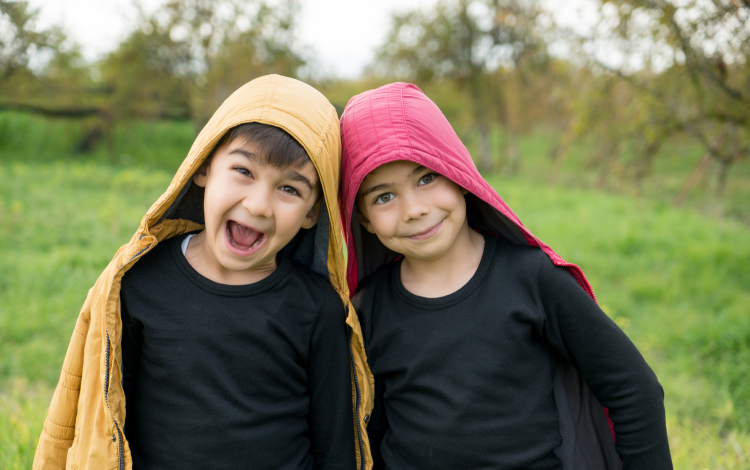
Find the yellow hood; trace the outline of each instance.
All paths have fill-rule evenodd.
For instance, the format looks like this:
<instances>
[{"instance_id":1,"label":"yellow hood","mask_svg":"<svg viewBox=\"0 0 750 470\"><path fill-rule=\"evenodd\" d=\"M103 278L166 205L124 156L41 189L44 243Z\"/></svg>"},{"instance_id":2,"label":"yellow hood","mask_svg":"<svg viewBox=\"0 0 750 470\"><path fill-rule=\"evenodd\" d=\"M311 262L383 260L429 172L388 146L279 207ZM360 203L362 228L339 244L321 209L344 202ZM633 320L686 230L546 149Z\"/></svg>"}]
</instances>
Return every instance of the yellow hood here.
<instances>
[{"instance_id":1,"label":"yellow hood","mask_svg":"<svg viewBox=\"0 0 750 470\"><path fill-rule=\"evenodd\" d=\"M323 191L323 202L318 224L310 230L302 230L284 250L290 256L329 280L347 307L347 323L351 329L352 386L355 421L353 428L353 443L356 447L357 469L371 468L371 458L365 428L372 406L373 379L365 358L360 326L355 312L351 307L346 279L346 264L337 198L340 174L341 150L339 122L335 109L317 90L297 80L276 75L268 75L251 81L232 94L219 108L198 136L167 190L149 209L131 240L120 249L90 291L79 316L35 456L34 468L130 469L132 465L128 446L121 431L125 418L125 399L121 384L120 349L121 334L119 292L122 276L139 258L165 239L202 228L203 218L203 189L192 183L192 176L227 130L243 123L257 122L282 128L295 138L306 150L318 173Z\"/></svg>"}]
</instances>

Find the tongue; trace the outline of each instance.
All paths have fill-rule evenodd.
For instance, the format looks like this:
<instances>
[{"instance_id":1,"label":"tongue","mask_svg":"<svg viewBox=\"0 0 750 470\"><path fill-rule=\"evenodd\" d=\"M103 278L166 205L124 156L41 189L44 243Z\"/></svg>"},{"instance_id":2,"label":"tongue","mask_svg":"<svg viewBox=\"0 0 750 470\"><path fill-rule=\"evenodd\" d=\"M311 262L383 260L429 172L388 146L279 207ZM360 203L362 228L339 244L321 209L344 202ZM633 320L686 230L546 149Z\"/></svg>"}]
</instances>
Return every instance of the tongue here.
<instances>
[{"instance_id":1,"label":"tongue","mask_svg":"<svg viewBox=\"0 0 750 470\"><path fill-rule=\"evenodd\" d=\"M262 233L251 229L233 221L229 221L228 224L232 240L236 244L243 247L250 247L263 235Z\"/></svg>"}]
</instances>

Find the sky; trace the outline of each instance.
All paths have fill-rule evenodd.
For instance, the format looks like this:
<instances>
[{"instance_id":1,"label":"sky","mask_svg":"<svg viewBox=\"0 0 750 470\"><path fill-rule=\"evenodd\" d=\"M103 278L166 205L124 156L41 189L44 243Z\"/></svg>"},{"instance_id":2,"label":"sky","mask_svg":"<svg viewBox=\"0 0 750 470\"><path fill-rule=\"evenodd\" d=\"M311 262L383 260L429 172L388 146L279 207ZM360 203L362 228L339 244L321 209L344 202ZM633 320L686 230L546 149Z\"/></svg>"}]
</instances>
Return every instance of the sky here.
<instances>
[{"instance_id":1,"label":"sky","mask_svg":"<svg viewBox=\"0 0 750 470\"><path fill-rule=\"evenodd\" d=\"M298 35L300 42L309 49L324 74L344 78L356 78L372 60L377 47L384 39L390 26L390 17L393 12L432 6L437 0L301 0L302 11L299 18ZM135 20L135 10L129 0L30 0L31 5L40 11L39 26L62 25L69 36L81 45L85 58L92 60L113 49L127 34ZM579 27L591 19L590 0L548 0L544 3L552 10L558 23L572 27ZM164 0L140 0L146 11L156 9Z\"/></svg>"}]
</instances>

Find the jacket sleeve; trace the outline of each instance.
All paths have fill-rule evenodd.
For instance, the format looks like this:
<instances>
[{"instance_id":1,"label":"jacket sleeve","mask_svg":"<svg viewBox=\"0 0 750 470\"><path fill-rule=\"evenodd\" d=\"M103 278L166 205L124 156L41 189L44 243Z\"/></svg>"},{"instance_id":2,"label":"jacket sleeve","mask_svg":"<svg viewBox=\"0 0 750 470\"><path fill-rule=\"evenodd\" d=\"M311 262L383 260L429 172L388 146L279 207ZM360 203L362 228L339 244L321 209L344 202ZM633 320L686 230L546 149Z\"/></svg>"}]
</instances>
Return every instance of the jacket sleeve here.
<instances>
[{"instance_id":1,"label":"jacket sleeve","mask_svg":"<svg viewBox=\"0 0 750 470\"><path fill-rule=\"evenodd\" d=\"M636 347L619 327L602 311L591 297L585 293L565 269L556 266L545 256L539 270L539 286L541 301L547 321L545 336L555 351L579 370L590 389L601 404L609 409L616 436L615 447L623 462L623 470L672 470L672 465L667 436L663 391L654 373Z\"/></svg>"},{"instance_id":2,"label":"jacket sleeve","mask_svg":"<svg viewBox=\"0 0 750 470\"><path fill-rule=\"evenodd\" d=\"M65 469L68 451L73 443L83 367L84 349L91 317L91 304L95 289L91 289L80 313L65 357L59 381L53 396L36 451L33 464L33 470Z\"/></svg>"},{"instance_id":3,"label":"jacket sleeve","mask_svg":"<svg viewBox=\"0 0 750 470\"><path fill-rule=\"evenodd\" d=\"M375 387L374 408L369 422L367 428L370 442L373 461L373 470L382 470L386 468L381 453L381 445L389 426L383 400L385 388L385 384L381 377L375 377Z\"/></svg>"}]
</instances>

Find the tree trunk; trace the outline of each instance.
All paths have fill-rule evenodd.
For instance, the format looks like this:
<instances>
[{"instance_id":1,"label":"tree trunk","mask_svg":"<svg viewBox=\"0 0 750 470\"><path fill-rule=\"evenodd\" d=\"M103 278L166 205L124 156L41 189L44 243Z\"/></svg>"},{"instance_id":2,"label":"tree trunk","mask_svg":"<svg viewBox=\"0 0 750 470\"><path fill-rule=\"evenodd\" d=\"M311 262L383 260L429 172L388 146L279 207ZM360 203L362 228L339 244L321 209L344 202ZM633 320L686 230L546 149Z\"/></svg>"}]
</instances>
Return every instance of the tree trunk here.
<instances>
[{"instance_id":1,"label":"tree trunk","mask_svg":"<svg viewBox=\"0 0 750 470\"><path fill-rule=\"evenodd\" d=\"M492 162L489 138L489 129L484 123L479 127L480 139L480 169L487 171L492 170Z\"/></svg>"},{"instance_id":2,"label":"tree trunk","mask_svg":"<svg viewBox=\"0 0 750 470\"><path fill-rule=\"evenodd\" d=\"M572 134L572 123L569 123L566 127L564 134L560 138L552 153L552 157L553 163L551 171L548 177L548 184L553 185L556 183L563 164L568 154L568 150L570 143L573 139Z\"/></svg>"},{"instance_id":3,"label":"tree trunk","mask_svg":"<svg viewBox=\"0 0 750 470\"><path fill-rule=\"evenodd\" d=\"M683 185L680 191L673 201L673 205L676 207L680 207L684 202L693 188L701 179L707 170L713 158L710 152L707 152L694 168L688 178Z\"/></svg>"},{"instance_id":4,"label":"tree trunk","mask_svg":"<svg viewBox=\"0 0 750 470\"><path fill-rule=\"evenodd\" d=\"M610 175L615 168L621 151L622 151L622 143L618 142L614 142L607 139L605 141L600 149L600 155L601 169L597 180L594 186L598 189L602 189L606 187Z\"/></svg>"},{"instance_id":5,"label":"tree trunk","mask_svg":"<svg viewBox=\"0 0 750 470\"><path fill-rule=\"evenodd\" d=\"M509 163L509 174L514 175L518 173L520 169L520 156L518 147L517 143L517 139L515 134L509 126L507 126L507 156Z\"/></svg>"},{"instance_id":6,"label":"tree trunk","mask_svg":"<svg viewBox=\"0 0 750 470\"><path fill-rule=\"evenodd\" d=\"M726 183L728 171L732 161L731 159L717 159L719 166L717 177L716 193L716 214L719 219L723 218L724 212L724 196L726 192Z\"/></svg>"},{"instance_id":7,"label":"tree trunk","mask_svg":"<svg viewBox=\"0 0 750 470\"><path fill-rule=\"evenodd\" d=\"M655 157L661 146L661 142L653 142L648 144L636 162L635 165L634 181L638 192L640 193L644 179L651 173L652 168Z\"/></svg>"}]
</instances>

